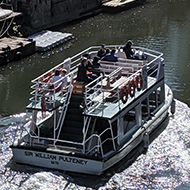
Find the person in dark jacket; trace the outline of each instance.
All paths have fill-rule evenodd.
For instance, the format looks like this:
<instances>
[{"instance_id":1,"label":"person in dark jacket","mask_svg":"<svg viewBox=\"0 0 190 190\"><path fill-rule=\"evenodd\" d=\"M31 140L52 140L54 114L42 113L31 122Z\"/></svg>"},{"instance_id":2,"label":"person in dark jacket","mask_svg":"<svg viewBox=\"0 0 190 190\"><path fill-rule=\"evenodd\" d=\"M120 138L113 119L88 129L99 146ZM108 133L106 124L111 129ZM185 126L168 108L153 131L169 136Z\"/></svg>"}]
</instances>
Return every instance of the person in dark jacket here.
<instances>
[{"instance_id":1,"label":"person in dark jacket","mask_svg":"<svg viewBox=\"0 0 190 190\"><path fill-rule=\"evenodd\" d=\"M77 81L88 83L92 81L92 78L89 77L87 73L87 71L88 59L84 58L83 58L81 63L78 68L77 79Z\"/></svg>"},{"instance_id":2,"label":"person in dark jacket","mask_svg":"<svg viewBox=\"0 0 190 190\"><path fill-rule=\"evenodd\" d=\"M106 53L105 44L102 44L98 52L97 51L97 55L101 60L102 57L106 55Z\"/></svg>"},{"instance_id":3,"label":"person in dark jacket","mask_svg":"<svg viewBox=\"0 0 190 190\"><path fill-rule=\"evenodd\" d=\"M130 40L128 40L128 41L123 48L124 53L125 52L127 59L134 59L133 54L134 56L134 52L131 46L133 45L133 42Z\"/></svg>"},{"instance_id":4,"label":"person in dark jacket","mask_svg":"<svg viewBox=\"0 0 190 190\"><path fill-rule=\"evenodd\" d=\"M115 51L117 50L113 49L112 48L111 53L107 54L100 60L105 61L117 62L118 61L118 57L115 55Z\"/></svg>"}]
</instances>

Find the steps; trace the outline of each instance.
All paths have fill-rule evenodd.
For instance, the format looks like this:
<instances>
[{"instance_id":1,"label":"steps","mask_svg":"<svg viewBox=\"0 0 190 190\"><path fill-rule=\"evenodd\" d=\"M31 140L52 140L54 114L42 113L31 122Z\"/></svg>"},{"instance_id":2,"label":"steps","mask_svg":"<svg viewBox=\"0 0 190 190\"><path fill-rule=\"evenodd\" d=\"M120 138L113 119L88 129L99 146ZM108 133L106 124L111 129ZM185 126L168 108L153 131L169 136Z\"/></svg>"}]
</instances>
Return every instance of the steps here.
<instances>
[{"instance_id":1,"label":"steps","mask_svg":"<svg viewBox=\"0 0 190 190\"><path fill-rule=\"evenodd\" d=\"M82 128L83 130L83 117L82 112L84 111L80 108L80 104L81 104L83 100L83 96L81 95L72 94L70 101L70 102L65 119L62 129L60 137L60 139L70 141L81 143L82 143L83 137Z\"/></svg>"}]
</instances>

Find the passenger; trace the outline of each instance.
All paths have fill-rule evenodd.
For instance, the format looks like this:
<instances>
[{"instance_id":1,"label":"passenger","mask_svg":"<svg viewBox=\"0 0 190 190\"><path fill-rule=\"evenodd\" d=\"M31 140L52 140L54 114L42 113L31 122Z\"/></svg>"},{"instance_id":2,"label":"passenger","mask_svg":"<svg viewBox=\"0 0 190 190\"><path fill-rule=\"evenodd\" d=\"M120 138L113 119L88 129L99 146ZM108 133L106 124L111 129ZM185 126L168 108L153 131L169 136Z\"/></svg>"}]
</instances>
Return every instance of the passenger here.
<instances>
[{"instance_id":1,"label":"passenger","mask_svg":"<svg viewBox=\"0 0 190 190\"><path fill-rule=\"evenodd\" d=\"M60 91L64 88L62 87L65 87L67 83L67 77L65 76L67 71L66 69L63 69L62 72L60 70L56 69L55 71L55 75L53 77L50 81L50 87L48 88L53 89L55 89L56 92Z\"/></svg>"},{"instance_id":2,"label":"passenger","mask_svg":"<svg viewBox=\"0 0 190 190\"><path fill-rule=\"evenodd\" d=\"M67 72L67 70L66 69L62 69L61 73L62 81L62 90L67 84L67 80L68 82L66 74Z\"/></svg>"},{"instance_id":3,"label":"passenger","mask_svg":"<svg viewBox=\"0 0 190 190\"><path fill-rule=\"evenodd\" d=\"M88 62L87 58L83 58L81 63L78 68L77 79L77 81L88 83L92 81L93 80L87 73L88 70L87 69Z\"/></svg>"},{"instance_id":4,"label":"passenger","mask_svg":"<svg viewBox=\"0 0 190 190\"><path fill-rule=\"evenodd\" d=\"M117 62L118 60L118 58L115 54L116 50L114 49L112 49L110 54L105 55L101 60L104 61Z\"/></svg>"},{"instance_id":5,"label":"passenger","mask_svg":"<svg viewBox=\"0 0 190 190\"><path fill-rule=\"evenodd\" d=\"M90 54L88 53L86 53L82 55L82 58L84 58L84 57L88 59L90 58Z\"/></svg>"},{"instance_id":6,"label":"passenger","mask_svg":"<svg viewBox=\"0 0 190 190\"><path fill-rule=\"evenodd\" d=\"M110 49L108 47L106 50L106 55L110 54Z\"/></svg>"},{"instance_id":7,"label":"passenger","mask_svg":"<svg viewBox=\"0 0 190 190\"><path fill-rule=\"evenodd\" d=\"M99 59L99 57L95 56L93 59L92 63L92 67L97 68L100 66Z\"/></svg>"},{"instance_id":8,"label":"passenger","mask_svg":"<svg viewBox=\"0 0 190 190\"><path fill-rule=\"evenodd\" d=\"M108 49L107 47L106 52L105 56L104 56L100 59L103 60L105 59L103 58L107 59L104 57L108 57L106 56L110 55L110 52L111 54L109 47Z\"/></svg>"},{"instance_id":9,"label":"passenger","mask_svg":"<svg viewBox=\"0 0 190 190\"><path fill-rule=\"evenodd\" d=\"M102 44L98 52L97 51L97 55L100 59L106 55L105 44Z\"/></svg>"},{"instance_id":10,"label":"passenger","mask_svg":"<svg viewBox=\"0 0 190 190\"><path fill-rule=\"evenodd\" d=\"M124 53L125 52L127 59L134 59L134 56L133 58L134 54L134 51L131 46L133 45L133 42L130 40L128 40L128 41L123 48Z\"/></svg>"},{"instance_id":11,"label":"passenger","mask_svg":"<svg viewBox=\"0 0 190 190\"><path fill-rule=\"evenodd\" d=\"M55 88L60 84L57 82L55 82L61 79L62 78L60 74L60 70L56 69L55 72L54 76L53 77L50 81L51 84L52 82L53 86L51 86L51 88Z\"/></svg>"},{"instance_id":12,"label":"passenger","mask_svg":"<svg viewBox=\"0 0 190 190\"><path fill-rule=\"evenodd\" d=\"M92 67L92 64L90 60L90 54L88 53L86 53L82 55L82 60L85 59L89 60L88 61L88 64L86 66L87 70L89 67Z\"/></svg>"}]
</instances>

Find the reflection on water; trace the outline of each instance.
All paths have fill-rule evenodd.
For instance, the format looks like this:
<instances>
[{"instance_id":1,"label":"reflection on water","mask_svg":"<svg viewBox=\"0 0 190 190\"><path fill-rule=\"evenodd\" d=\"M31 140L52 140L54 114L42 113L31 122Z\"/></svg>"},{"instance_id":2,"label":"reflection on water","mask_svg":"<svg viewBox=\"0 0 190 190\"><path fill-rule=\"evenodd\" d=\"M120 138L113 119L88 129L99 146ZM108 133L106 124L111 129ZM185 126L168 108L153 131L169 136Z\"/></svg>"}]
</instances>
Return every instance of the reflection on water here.
<instances>
[{"instance_id":1,"label":"reflection on water","mask_svg":"<svg viewBox=\"0 0 190 190\"><path fill-rule=\"evenodd\" d=\"M113 189L124 190L128 189L129 190L133 189L137 190L142 189L177 189L182 190L190 188L190 127L190 108L182 102L176 101L176 112L174 116L170 115L168 126L164 130L150 145L146 153L141 155L142 151L141 148L126 158L120 163L102 175L100 176L83 175L60 171L52 170L24 165L17 164L10 160L13 155L9 146L13 140L13 136L16 126L17 125L12 125L6 128L1 128L0 135L0 189L5 190L9 189L13 190L22 189L20 190L33 189L40 190L49 189L56 189L60 190L65 189L78 189L83 190L87 189L90 190L95 189L104 190Z\"/></svg>"},{"instance_id":2,"label":"reflection on water","mask_svg":"<svg viewBox=\"0 0 190 190\"><path fill-rule=\"evenodd\" d=\"M189 35L190 27L190 13L189 9L190 5L190 0L172 0L168 1L164 0L148 0L144 6L137 7L114 15L104 14L103 13L87 19L73 23L67 26L62 26L53 29L71 33L76 38L68 44L65 44L58 47L49 52L43 53L37 53L18 62L11 63L0 69L0 99L5 100L0 102L0 115L5 116L22 112L24 112L30 96L30 90L31 80L62 61L66 58L71 56L92 45L98 45L103 43L108 44L124 44L128 39L132 39L135 45L150 48L164 53L166 74L166 81L174 91L175 98L176 98L190 105L190 87L188 83L188 79L190 71L190 53L189 55L190 45Z\"/></svg>"}]
</instances>

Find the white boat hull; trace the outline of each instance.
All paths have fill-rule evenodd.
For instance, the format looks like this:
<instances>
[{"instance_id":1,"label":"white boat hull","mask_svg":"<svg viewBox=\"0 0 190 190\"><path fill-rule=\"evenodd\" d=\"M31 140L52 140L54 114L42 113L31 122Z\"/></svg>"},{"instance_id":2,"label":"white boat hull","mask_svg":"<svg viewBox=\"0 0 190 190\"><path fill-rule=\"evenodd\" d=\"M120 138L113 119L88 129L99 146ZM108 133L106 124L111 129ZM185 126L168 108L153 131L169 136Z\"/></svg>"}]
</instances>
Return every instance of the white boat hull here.
<instances>
[{"instance_id":1,"label":"white boat hull","mask_svg":"<svg viewBox=\"0 0 190 190\"><path fill-rule=\"evenodd\" d=\"M143 141L144 133L146 127L146 132L150 134L152 132L157 128L164 122L168 115L168 109L170 105L172 100L172 96L167 99L166 104L151 121L151 122L145 125L144 124L144 128L139 129L133 136L130 141L129 141L119 150L115 154L105 161L103 160L96 160L82 157L78 156L70 156L63 154L60 150L56 153L56 151L52 151L48 150L48 152L32 150L27 148L12 147L14 160L18 163L33 165L35 166L48 168L68 171L91 174L99 175L106 170L117 163L125 157L136 147Z\"/></svg>"},{"instance_id":2,"label":"white boat hull","mask_svg":"<svg viewBox=\"0 0 190 190\"><path fill-rule=\"evenodd\" d=\"M35 166L48 168L61 170L77 172L87 173L99 175L102 171L102 163L103 162L90 159L87 159L79 157L67 156L62 154L50 152L45 152L25 149L20 149L16 147L13 147L13 152L14 160L18 163L33 165Z\"/></svg>"}]
</instances>

